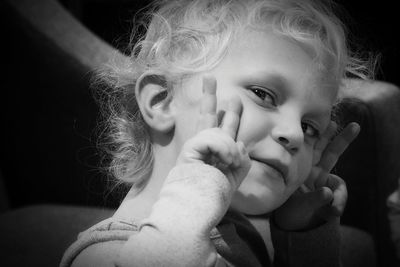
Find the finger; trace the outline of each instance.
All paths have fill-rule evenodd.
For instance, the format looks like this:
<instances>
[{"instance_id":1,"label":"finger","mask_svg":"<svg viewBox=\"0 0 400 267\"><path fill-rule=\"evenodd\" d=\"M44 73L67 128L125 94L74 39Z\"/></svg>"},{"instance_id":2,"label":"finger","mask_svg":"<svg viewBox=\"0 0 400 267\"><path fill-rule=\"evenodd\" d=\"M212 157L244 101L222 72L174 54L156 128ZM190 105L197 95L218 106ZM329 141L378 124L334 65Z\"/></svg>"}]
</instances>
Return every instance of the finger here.
<instances>
[{"instance_id":1,"label":"finger","mask_svg":"<svg viewBox=\"0 0 400 267\"><path fill-rule=\"evenodd\" d=\"M234 140L236 140L238 130L240 122L240 119L242 111L242 103L239 97L237 96L230 100L228 107L228 109L225 113L225 114L221 123L221 129L230 136Z\"/></svg>"},{"instance_id":2,"label":"finger","mask_svg":"<svg viewBox=\"0 0 400 267\"><path fill-rule=\"evenodd\" d=\"M243 142L241 141L239 141L236 143L239 151L239 154L241 161L239 166L236 166L242 169L242 170L246 170L246 174L247 173L251 165L251 163L249 155L247 150Z\"/></svg>"},{"instance_id":3,"label":"finger","mask_svg":"<svg viewBox=\"0 0 400 267\"><path fill-rule=\"evenodd\" d=\"M318 217L320 221L328 222L338 218L339 215L337 213L335 209L332 205L328 204L318 209L320 210L316 211L315 216L317 219Z\"/></svg>"},{"instance_id":4,"label":"finger","mask_svg":"<svg viewBox=\"0 0 400 267\"><path fill-rule=\"evenodd\" d=\"M329 176L332 175L321 168L317 166L314 166L311 171L310 175L304 183L305 188L307 191L307 189L312 191L318 189L316 188L326 187L328 182Z\"/></svg>"},{"instance_id":5,"label":"finger","mask_svg":"<svg viewBox=\"0 0 400 267\"><path fill-rule=\"evenodd\" d=\"M333 193L333 197L331 205L331 209L329 209L331 215L336 216L340 216L343 212L347 202L347 195L348 197L347 189L346 185L343 179L342 179L338 176L331 174L326 174L323 179L320 179L316 180L315 187L318 188L329 188Z\"/></svg>"},{"instance_id":6,"label":"finger","mask_svg":"<svg viewBox=\"0 0 400 267\"><path fill-rule=\"evenodd\" d=\"M318 221L322 220L324 221L328 221L335 217L340 216L337 211L337 210L332 204L335 198L334 193L330 188L326 187L322 187L318 189L317 190L317 191L319 195L319 204L317 208L314 216Z\"/></svg>"},{"instance_id":7,"label":"finger","mask_svg":"<svg viewBox=\"0 0 400 267\"><path fill-rule=\"evenodd\" d=\"M317 164L320 161L322 153L325 149L328 144L336 133L337 129L337 124L333 121L331 121L331 122L328 127L328 128L323 134L316 144L314 150L313 164Z\"/></svg>"},{"instance_id":8,"label":"finger","mask_svg":"<svg viewBox=\"0 0 400 267\"><path fill-rule=\"evenodd\" d=\"M315 188L317 189L310 191L309 189L303 190L305 189L301 187L294 193L301 195L307 200L306 204L310 210L315 210L331 202L333 198L332 190L329 190L331 189L327 187L323 187Z\"/></svg>"},{"instance_id":9,"label":"finger","mask_svg":"<svg viewBox=\"0 0 400 267\"><path fill-rule=\"evenodd\" d=\"M222 132L221 129L215 128L215 129L204 131L197 136L199 137L190 141L195 143L195 145L189 144L200 154L204 155L207 162L212 165L221 164L228 166L236 163L239 152L236 142L231 138Z\"/></svg>"},{"instance_id":10,"label":"finger","mask_svg":"<svg viewBox=\"0 0 400 267\"><path fill-rule=\"evenodd\" d=\"M332 191L330 188L326 187L321 187L317 189L313 192L311 193L309 193L314 195L314 199L311 199L310 197L310 205L315 205L314 209L315 208L319 208L324 206L328 204L333 200L333 196Z\"/></svg>"},{"instance_id":11,"label":"finger","mask_svg":"<svg viewBox=\"0 0 400 267\"><path fill-rule=\"evenodd\" d=\"M347 125L345 129L338 134L327 146L322 155L318 165L320 167L327 172L330 172L335 165L341 154L346 150L349 145L357 136L360 130L360 125L354 122Z\"/></svg>"},{"instance_id":12,"label":"finger","mask_svg":"<svg viewBox=\"0 0 400 267\"><path fill-rule=\"evenodd\" d=\"M200 117L199 121L197 125L197 131L200 131L204 129L210 128L217 127L218 122L217 121L216 108L217 104L216 89L217 86L215 77L206 74L203 78L203 94L200 105Z\"/></svg>"},{"instance_id":13,"label":"finger","mask_svg":"<svg viewBox=\"0 0 400 267\"><path fill-rule=\"evenodd\" d=\"M331 174L328 181L328 185L331 189L333 192L333 200L332 205L334 213L335 212L334 216L340 216L342 215L346 205L347 201L348 194L346 185L344 181L344 180L337 176Z\"/></svg>"},{"instance_id":14,"label":"finger","mask_svg":"<svg viewBox=\"0 0 400 267\"><path fill-rule=\"evenodd\" d=\"M236 144L234 154L233 154L235 158L233 167L235 168L239 168L243 167L243 161L244 161L248 158L249 158L247 151L243 142L242 141L238 141Z\"/></svg>"}]
</instances>

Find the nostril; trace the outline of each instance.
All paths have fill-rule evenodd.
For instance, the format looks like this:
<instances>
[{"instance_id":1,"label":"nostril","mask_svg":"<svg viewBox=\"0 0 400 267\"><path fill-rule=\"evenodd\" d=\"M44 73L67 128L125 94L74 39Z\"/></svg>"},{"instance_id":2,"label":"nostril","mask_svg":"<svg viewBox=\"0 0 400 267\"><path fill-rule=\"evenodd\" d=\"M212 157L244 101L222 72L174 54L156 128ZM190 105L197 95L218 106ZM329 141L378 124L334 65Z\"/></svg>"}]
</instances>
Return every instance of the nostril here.
<instances>
[{"instance_id":1,"label":"nostril","mask_svg":"<svg viewBox=\"0 0 400 267\"><path fill-rule=\"evenodd\" d=\"M278 139L281 143L286 144L290 143L289 142L288 139L287 139L283 137L279 137Z\"/></svg>"},{"instance_id":2,"label":"nostril","mask_svg":"<svg viewBox=\"0 0 400 267\"><path fill-rule=\"evenodd\" d=\"M282 137L278 137L278 141L289 150L290 150L291 153L296 153L298 150L298 148L292 144L291 143L288 138Z\"/></svg>"}]
</instances>

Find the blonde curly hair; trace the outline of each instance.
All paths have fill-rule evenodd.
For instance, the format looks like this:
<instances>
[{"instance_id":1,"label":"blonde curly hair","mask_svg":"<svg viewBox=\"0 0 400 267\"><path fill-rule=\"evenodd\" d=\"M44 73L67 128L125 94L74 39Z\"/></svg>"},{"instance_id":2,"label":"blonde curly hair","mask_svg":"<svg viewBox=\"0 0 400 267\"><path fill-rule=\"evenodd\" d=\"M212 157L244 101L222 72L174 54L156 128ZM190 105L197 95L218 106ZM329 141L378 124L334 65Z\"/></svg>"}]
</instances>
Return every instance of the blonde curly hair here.
<instances>
[{"instance_id":1,"label":"blonde curly hair","mask_svg":"<svg viewBox=\"0 0 400 267\"><path fill-rule=\"evenodd\" d=\"M141 20L140 27L145 26L146 34L140 34L139 25L133 30L129 47L130 60L110 63L98 73L95 84L99 89L99 100L104 117L104 133L107 139L102 145L109 157L109 168L118 184L128 184L135 187L138 191L144 187L153 163L153 150L147 127L140 113L134 94L137 79L146 71L155 71L165 74L165 81L169 83L167 97L172 97L174 85L186 77L212 69L223 59L229 47L243 30L250 29L261 31L272 28L275 33L312 48L315 53L315 63L328 71L337 81L339 86L343 78L350 77L369 78L371 70L367 60L360 59L355 53L351 53L346 38L346 28L333 12L335 5L330 1L310 0L159 0L149 5Z\"/></svg>"}]
</instances>

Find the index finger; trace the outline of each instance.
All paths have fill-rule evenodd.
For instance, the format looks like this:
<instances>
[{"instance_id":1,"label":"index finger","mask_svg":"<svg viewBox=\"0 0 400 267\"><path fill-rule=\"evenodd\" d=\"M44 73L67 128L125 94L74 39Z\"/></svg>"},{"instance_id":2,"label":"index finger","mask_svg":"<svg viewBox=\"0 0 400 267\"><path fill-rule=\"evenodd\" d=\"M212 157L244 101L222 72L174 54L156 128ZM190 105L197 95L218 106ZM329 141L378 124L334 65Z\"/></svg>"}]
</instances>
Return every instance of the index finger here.
<instances>
[{"instance_id":1,"label":"index finger","mask_svg":"<svg viewBox=\"0 0 400 267\"><path fill-rule=\"evenodd\" d=\"M344 130L339 133L332 141L332 142L328 144L321 157L320 161L317 165L324 170L329 173L335 165L340 156L347 148L350 144L357 136L360 130L360 126L354 122L347 125Z\"/></svg>"},{"instance_id":2,"label":"index finger","mask_svg":"<svg viewBox=\"0 0 400 267\"><path fill-rule=\"evenodd\" d=\"M336 213L335 216L340 216L343 212L346 205L347 201L348 194L346 185L343 179L342 180L339 176L332 174L327 174L322 181L318 180L316 181L315 188L327 187L328 188L332 191L333 195L333 199L331 205L333 209L330 211Z\"/></svg>"},{"instance_id":3,"label":"index finger","mask_svg":"<svg viewBox=\"0 0 400 267\"><path fill-rule=\"evenodd\" d=\"M235 96L235 97L231 98L228 105L228 108L224 115L223 119L221 123L221 129L225 132L235 140L236 140L237 132L239 127L241 114L242 112L242 103L239 97Z\"/></svg>"},{"instance_id":4,"label":"index finger","mask_svg":"<svg viewBox=\"0 0 400 267\"><path fill-rule=\"evenodd\" d=\"M201 99L200 108L200 115L199 120L197 126L197 130L200 131L204 129L216 127L218 126L218 123L216 111L217 104L216 89L217 86L215 77L206 74L203 78L202 83L203 83L202 88L203 94Z\"/></svg>"},{"instance_id":5,"label":"index finger","mask_svg":"<svg viewBox=\"0 0 400 267\"><path fill-rule=\"evenodd\" d=\"M329 125L327 130L323 133L321 137L317 142L314 149L314 154L313 163L316 164L320 161L322 154L332 138L335 134L337 129L337 124L333 121L331 121Z\"/></svg>"},{"instance_id":6,"label":"index finger","mask_svg":"<svg viewBox=\"0 0 400 267\"><path fill-rule=\"evenodd\" d=\"M329 178L328 183L333 189L333 193L334 197L333 200L332 205L337 213L337 216L340 216L343 212L347 202L348 193L347 192L347 188L345 182L339 177L335 175L331 175Z\"/></svg>"}]
</instances>

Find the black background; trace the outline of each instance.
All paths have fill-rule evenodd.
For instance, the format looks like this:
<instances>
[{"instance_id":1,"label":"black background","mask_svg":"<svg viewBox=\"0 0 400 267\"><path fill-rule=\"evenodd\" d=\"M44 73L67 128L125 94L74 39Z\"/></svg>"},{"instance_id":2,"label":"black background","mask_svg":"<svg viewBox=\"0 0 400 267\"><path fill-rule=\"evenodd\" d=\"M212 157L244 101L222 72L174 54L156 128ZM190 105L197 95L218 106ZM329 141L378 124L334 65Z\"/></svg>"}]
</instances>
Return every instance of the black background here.
<instances>
[{"instance_id":1,"label":"black background","mask_svg":"<svg viewBox=\"0 0 400 267\"><path fill-rule=\"evenodd\" d=\"M400 59L400 37L399 22L400 12L395 1L383 1L337 0L340 16L344 17L344 21L349 30L350 36L354 47L365 52L369 52L380 59L376 73L377 79L397 84L400 84L400 79L397 73L397 65ZM131 17L138 8L145 6L150 1L119 1L122 3L117 4L104 1L89 2L76 8L65 0L64 5L70 8L81 21L103 38L114 45L122 48L131 24Z\"/></svg>"}]
</instances>

